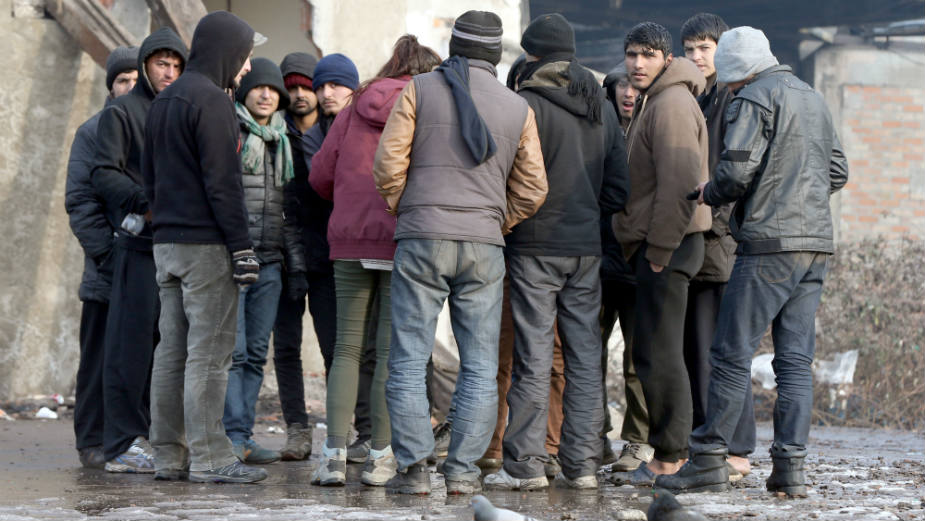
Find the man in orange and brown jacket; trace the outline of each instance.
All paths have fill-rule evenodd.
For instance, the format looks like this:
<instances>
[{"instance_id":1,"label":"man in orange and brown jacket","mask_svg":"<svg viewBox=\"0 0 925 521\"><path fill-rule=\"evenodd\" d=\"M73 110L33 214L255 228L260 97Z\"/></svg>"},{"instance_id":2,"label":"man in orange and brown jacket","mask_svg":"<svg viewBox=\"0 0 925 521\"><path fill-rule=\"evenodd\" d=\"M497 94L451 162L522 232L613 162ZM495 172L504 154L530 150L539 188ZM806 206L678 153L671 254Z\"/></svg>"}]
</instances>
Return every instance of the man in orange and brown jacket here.
<instances>
[{"instance_id":1,"label":"man in orange and brown jacket","mask_svg":"<svg viewBox=\"0 0 925 521\"><path fill-rule=\"evenodd\" d=\"M625 38L626 67L631 84L641 92L628 131L627 144L630 181L630 197L625 209L615 217L615 234L637 276L637 297L634 323L633 358L643 389L649 413L649 443L654 449L654 458L628 475L613 475L614 482L651 485L656 474L674 473L687 457L687 438L691 429L692 411L691 392L683 354L683 328L689 280L701 269L704 252L703 232L711 227L711 212L685 197L697 184L708 179L708 135L703 116L695 97L705 88L705 77L690 60L671 56L671 37L665 27L647 22L635 26Z\"/></svg>"}]
</instances>

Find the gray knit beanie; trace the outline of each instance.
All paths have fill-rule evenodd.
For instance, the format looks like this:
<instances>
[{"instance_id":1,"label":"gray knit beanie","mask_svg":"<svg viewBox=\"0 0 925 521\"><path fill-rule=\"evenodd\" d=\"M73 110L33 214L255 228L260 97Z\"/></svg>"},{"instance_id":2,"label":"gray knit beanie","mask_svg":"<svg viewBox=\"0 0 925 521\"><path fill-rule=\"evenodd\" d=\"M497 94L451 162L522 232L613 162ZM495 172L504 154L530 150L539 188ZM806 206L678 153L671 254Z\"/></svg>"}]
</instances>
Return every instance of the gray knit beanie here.
<instances>
[{"instance_id":1,"label":"gray knit beanie","mask_svg":"<svg viewBox=\"0 0 925 521\"><path fill-rule=\"evenodd\" d=\"M717 81L723 83L731 83L745 80L751 76L779 64L778 60L771 52L768 39L762 31L748 26L741 26L724 32L720 38L714 57L714 64L717 71Z\"/></svg>"},{"instance_id":2,"label":"gray knit beanie","mask_svg":"<svg viewBox=\"0 0 925 521\"><path fill-rule=\"evenodd\" d=\"M121 73L132 70L137 70L139 48L135 46L129 47L121 46L114 49L109 55L106 62L106 84L107 90L112 90L112 86L116 77Z\"/></svg>"}]
</instances>

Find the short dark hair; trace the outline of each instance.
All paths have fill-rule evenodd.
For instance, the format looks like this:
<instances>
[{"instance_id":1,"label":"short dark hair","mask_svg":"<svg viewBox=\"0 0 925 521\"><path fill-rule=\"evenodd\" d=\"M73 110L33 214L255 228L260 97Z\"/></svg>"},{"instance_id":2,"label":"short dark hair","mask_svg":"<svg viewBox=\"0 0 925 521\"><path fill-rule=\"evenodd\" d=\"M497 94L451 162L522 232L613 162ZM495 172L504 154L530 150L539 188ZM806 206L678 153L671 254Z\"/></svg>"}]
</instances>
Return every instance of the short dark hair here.
<instances>
[{"instance_id":1,"label":"short dark hair","mask_svg":"<svg viewBox=\"0 0 925 521\"><path fill-rule=\"evenodd\" d=\"M699 13L686 20L681 28L680 37L682 42L689 41L712 40L717 43L723 33L729 29L729 28L722 18L717 15L709 13Z\"/></svg>"},{"instance_id":2,"label":"short dark hair","mask_svg":"<svg viewBox=\"0 0 925 521\"><path fill-rule=\"evenodd\" d=\"M646 49L661 50L666 59L672 52L672 38L668 30L662 25L652 22L642 22L633 27L627 34L624 39L624 53L630 45L639 45Z\"/></svg>"}]
</instances>

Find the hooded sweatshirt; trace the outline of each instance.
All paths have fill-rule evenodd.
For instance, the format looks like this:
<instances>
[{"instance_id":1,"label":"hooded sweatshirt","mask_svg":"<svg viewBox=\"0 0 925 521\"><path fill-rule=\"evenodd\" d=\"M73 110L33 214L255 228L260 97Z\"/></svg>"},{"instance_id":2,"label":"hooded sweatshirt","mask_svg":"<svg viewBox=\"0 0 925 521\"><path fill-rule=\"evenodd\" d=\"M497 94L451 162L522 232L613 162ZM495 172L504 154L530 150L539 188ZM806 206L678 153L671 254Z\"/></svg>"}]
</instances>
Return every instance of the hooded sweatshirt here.
<instances>
[{"instance_id":1,"label":"hooded sweatshirt","mask_svg":"<svg viewBox=\"0 0 925 521\"><path fill-rule=\"evenodd\" d=\"M571 70L592 89L584 98L580 93L569 94L569 61L557 61L541 66L529 78L521 80L519 93L534 110L549 187L545 202L534 215L518 224L506 238L506 251L511 254L561 256L601 256L600 220L602 215L609 216L622 209L627 198L628 182L624 139L614 108L605 100L603 91L589 71L579 67Z\"/></svg>"},{"instance_id":2,"label":"hooded sweatshirt","mask_svg":"<svg viewBox=\"0 0 925 521\"><path fill-rule=\"evenodd\" d=\"M159 95L152 105L148 117L143 168L145 191L152 204L154 243L181 243L224 244L233 252L251 247L242 187L240 162L238 158L239 140L238 124L233 103L225 89L234 87L234 80L252 50L254 31L244 21L226 11L216 11L204 17L195 28L189 62L183 75Z\"/></svg>"},{"instance_id":3,"label":"hooded sweatshirt","mask_svg":"<svg viewBox=\"0 0 925 521\"><path fill-rule=\"evenodd\" d=\"M387 213L387 205L378 192L372 175L374 159L381 134L394 104L411 77L387 78L373 82L347 107L339 113L321 148L313 158L309 180L316 193L334 204L327 231L331 259L377 259L392 260L396 247L394 236L397 218Z\"/></svg>"},{"instance_id":4,"label":"hooded sweatshirt","mask_svg":"<svg viewBox=\"0 0 925 521\"><path fill-rule=\"evenodd\" d=\"M711 213L708 207L686 199L686 195L708 179L708 134L701 110L695 98L705 88L705 78L693 62L684 58L676 57L638 100L628 131L627 144L630 179L630 196L625 209L615 217L615 234L628 260L645 240L648 245L645 258L656 265L668 266L673 252L687 234L709 230L711 226Z\"/></svg>"},{"instance_id":5,"label":"hooded sweatshirt","mask_svg":"<svg viewBox=\"0 0 925 521\"><path fill-rule=\"evenodd\" d=\"M185 63L188 53L185 44L173 30L165 27L154 32L141 43L138 55L138 65L139 79L129 93L112 100L101 113L97 128L97 146L91 174L94 189L105 201L105 212L112 228L118 230L127 213L145 214L149 208L148 200L144 194L141 166L144 147L146 118L153 99L157 96L146 72L145 61L158 50L165 49L173 50L182 56ZM150 238L151 230L146 226L142 234Z\"/></svg>"}]
</instances>

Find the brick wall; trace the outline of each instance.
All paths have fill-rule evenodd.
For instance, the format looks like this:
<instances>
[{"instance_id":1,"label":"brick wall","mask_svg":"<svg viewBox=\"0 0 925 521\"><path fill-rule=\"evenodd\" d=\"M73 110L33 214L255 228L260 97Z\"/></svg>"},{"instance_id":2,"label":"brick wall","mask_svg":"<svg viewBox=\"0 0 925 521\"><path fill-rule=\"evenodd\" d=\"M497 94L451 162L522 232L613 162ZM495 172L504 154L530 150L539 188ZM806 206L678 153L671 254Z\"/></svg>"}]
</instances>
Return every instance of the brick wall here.
<instances>
[{"instance_id":1,"label":"brick wall","mask_svg":"<svg viewBox=\"0 0 925 521\"><path fill-rule=\"evenodd\" d=\"M925 133L925 90L920 87L906 87L843 85L841 120L841 138L850 166L849 181L842 194L840 241L851 241L878 235L895 238L905 235L915 240L925 239Z\"/></svg>"}]
</instances>

